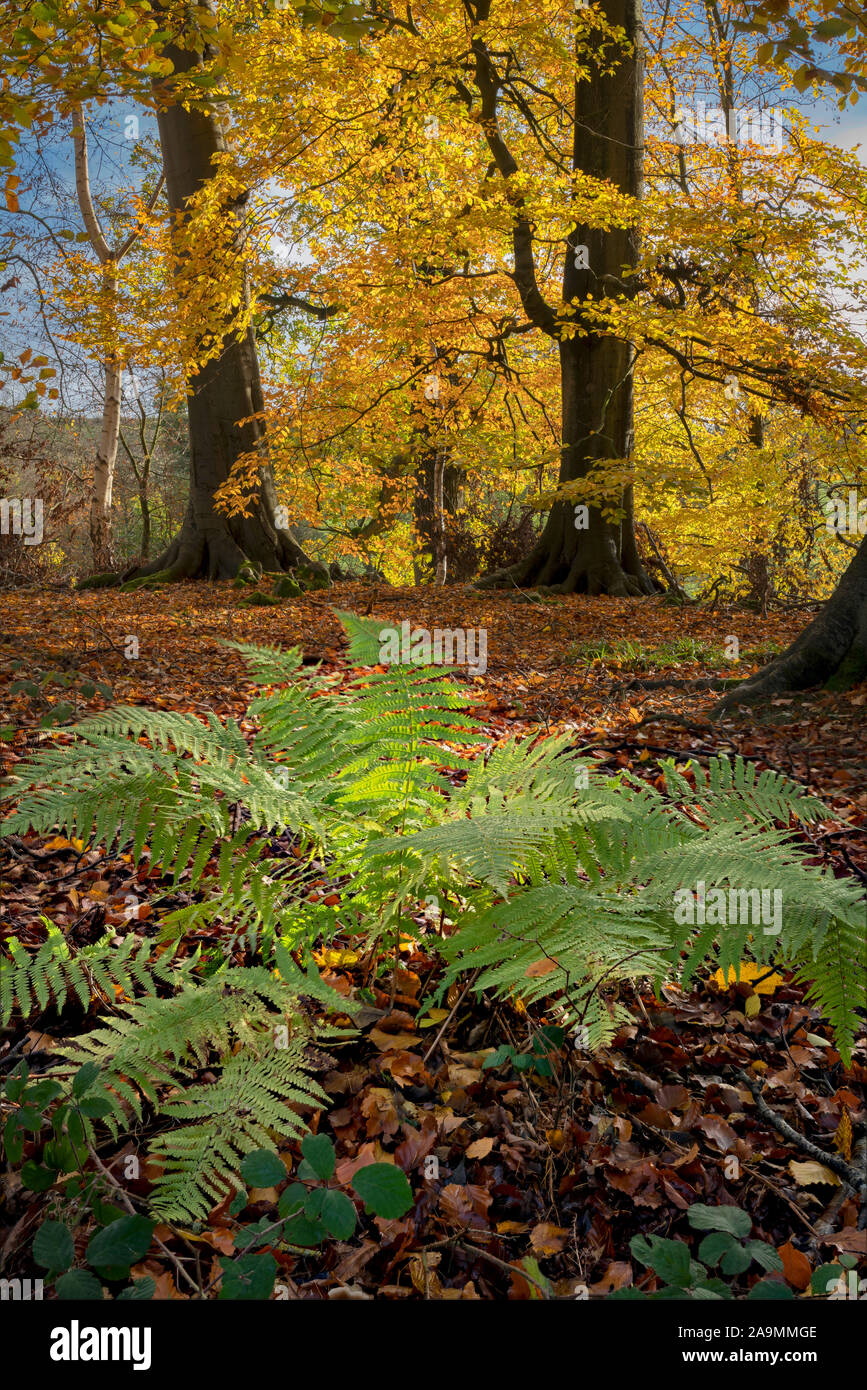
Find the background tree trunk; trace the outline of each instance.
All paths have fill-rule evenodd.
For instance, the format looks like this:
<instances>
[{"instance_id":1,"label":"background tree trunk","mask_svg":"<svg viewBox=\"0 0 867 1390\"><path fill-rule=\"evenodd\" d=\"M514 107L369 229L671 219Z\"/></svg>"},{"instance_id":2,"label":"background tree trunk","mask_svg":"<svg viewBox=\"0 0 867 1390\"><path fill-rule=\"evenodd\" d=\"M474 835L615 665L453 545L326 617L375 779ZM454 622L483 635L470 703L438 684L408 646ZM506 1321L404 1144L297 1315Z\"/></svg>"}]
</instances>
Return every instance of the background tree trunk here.
<instances>
[{"instance_id":1,"label":"background tree trunk","mask_svg":"<svg viewBox=\"0 0 867 1390\"><path fill-rule=\"evenodd\" d=\"M142 474L138 481L139 489L139 501L142 523L141 546L141 554L144 560L149 559L151 538L151 524L150 503L148 491L148 483L150 467L150 461L147 457L143 462Z\"/></svg>"},{"instance_id":2,"label":"background tree trunk","mask_svg":"<svg viewBox=\"0 0 867 1390\"><path fill-rule=\"evenodd\" d=\"M416 535L419 542L430 550L432 559L434 583L440 586L446 582L448 571L448 538L445 517L454 515L458 508L463 475L461 470L449 462L447 450L428 448L420 460L415 475L413 506ZM430 573L419 560L415 562L416 583L421 583L425 575Z\"/></svg>"},{"instance_id":3,"label":"background tree trunk","mask_svg":"<svg viewBox=\"0 0 867 1390\"><path fill-rule=\"evenodd\" d=\"M112 508L113 481L116 466L121 414L122 370L117 353L109 350L102 363L104 378L101 428L94 465L89 524L92 558L95 570L108 570L113 563ZM106 326L111 337L116 332L116 269L118 262L135 237L134 233L118 248L112 248L106 239L93 199L90 178L88 143L83 105L79 104L73 108L72 130L76 192L79 208L90 245L105 273L105 294L109 320Z\"/></svg>"},{"instance_id":4,"label":"background tree trunk","mask_svg":"<svg viewBox=\"0 0 867 1390\"><path fill-rule=\"evenodd\" d=\"M138 573L168 572L169 579L204 577L216 579L233 577L245 561L259 562L264 570L279 571L301 561L327 577L327 568L311 563L287 527L279 525L276 490L270 469L262 467L260 492L247 517L227 517L216 509L214 495L240 455L257 449L265 432L261 421L238 424L264 408L254 335L251 328L242 337L230 332L224 338L220 355L207 361L188 382L188 410L190 445L190 487L188 507L180 533L161 555ZM221 125L212 110L187 108L171 99L171 81L157 83L158 123L170 213L174 219L182 218L188 201L214 176L214 157L228 148ZM164 51L178 73L203 65L198 53L169 44ZM239 250L244 236L243 210L237 206L226 210L225 216L234 220Z\"/></svg>"},{"instance_id":5,"label":"background tree trunk","mask_svg":"<svg viewBox=\"0 0 867 1390\"><path fill-rule=\"evenodd\" d=\"M747 681L729 691L715 707L714 714L719 715L740 704L756 703L776 694L828 683L834 688L846 688L867 676L867 538L865 538L824 608L788 649Z\"/></svg>"},{"instance_id":6,"label":"background tree trunk","mask_svg":"<svg viewBox=\"0 0 867 1390\"><path fill-rule=\"evenodd\" d=\"M113 484L117 458L121 411L122 372L117 358L107 358L104 363L104 391L102 421L94 467L89 525L93 563L96 570L109 570L113 562L112 523L112 506Z\"/></svg>"}]
</instances>

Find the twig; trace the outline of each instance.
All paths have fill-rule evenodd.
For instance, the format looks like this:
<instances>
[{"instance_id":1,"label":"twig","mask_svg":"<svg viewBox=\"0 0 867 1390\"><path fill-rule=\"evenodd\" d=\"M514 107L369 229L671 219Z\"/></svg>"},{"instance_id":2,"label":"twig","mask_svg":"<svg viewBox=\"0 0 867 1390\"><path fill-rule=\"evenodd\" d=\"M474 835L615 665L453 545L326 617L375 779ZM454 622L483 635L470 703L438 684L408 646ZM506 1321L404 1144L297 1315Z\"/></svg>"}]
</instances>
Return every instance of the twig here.
<instances>
[{"instance_id":1,"label":"twig","mask_svg":"<svg viewBox=\"0 0 867 1390\"><path fill-rule=\"evenodd\" d=\"M708 676L691 678L648 678L636 677L628 681L612 686L612 691L620 692L635 689L649 690L669 688L679 688L688 691L697 691L703 689L728 689L741 682L733 678Z\"/></svg>"},{"instance_id":2,"label":"twig","mask_svg":"<svg viewBox=\"0 0 867 1390\"><path fill-rule=\"evenodd\" d=\"M737 1073L754 1097L758 1113L780 1134L791 1143L841 1177L852 1189L863 1197L867 1197L867 1178L838 1155L829 1154L797 1131L784 1119L771 1109L763 1097L760 1084L742 1071Z\"/></svg>"},{"instance_id":3,"label":"twig","mask_svg":"<svg viewBox=\"0 0 867 1390\"><path fill-rule=\"evenodd\" d=\"M480 973L480 967L473 974L442 1025L433 1042L422 1058L422 1065L426 1066L427 1062L443 1035L465 996L474 983Z\"/></svg>"},{"instance_id":4,"label":"twig","mask_svg":"<svg viewBox=\"0 0 867 1390\"><path fill-rule=\"evenodd\" d=\"M765 1185L790 1207L803 1223L811 1234L816 1237L817 1231L795 1202L790 1199L781 1188L756 1169L750 1168L745 1177L750 1178L755 1178Z\"/></svg>"},{"instance_id":5,"label":"twig","mask_svg":"<svg viewBox=\"0 0 867 1390\"><path fill-rule=\"evenodd\" d=\"M685 592L671 569L662 556L652 532L648 524L643 522L638 525L645 533L652 548L664 578L668 581L671 587L682 600L686 600L687 596Z\"/></svg>"},{"instance_id":6,"label":"twig","mask_svg":"<svg viewBox=\"0 0 867 1390\"><path fill-rule=\"evenodd\" d=\"M544 1299L551 1301L551 1295L544 1286L524 1269L503 1261L477 1246L468 1242L459 1241L460 1248L470 1253L476 1254L481 1258L512 1274L516 1274L525 1279L536 1287Z\"/></svg>"},{"instance_id":7,"label":"twig","mask_svg":"<svg viewBox=\"0 0 867 1390\"><path fill-rule=\"evenodd\" d=\"M822 1214L816 1226L815 1234L819 1240L833 1234L837 1216L841 1207L853 1194L852 1190L848 1183L844 1182L838 1190ZM859 1139L854 1149L854 1157L864 1166L867 1161L867 1135Z\"/></svg>"},{"instance_id":8,"label":"twig","mask_svg":"<svg viewBox=\"0 0 867 1390\"><path fill-rule=\"evenodd\" d=\"M102 1161L93 1147L88 1145L89 1152L98 1169L116 1190L120 1199L130 1214L137 1215L136 1209L129 1195L109 1169ZM171 1252L161 1239L154 1236L154 1242L173 1265L178 1272L197 1293L201 1295L201 1289L184 1268L179 1258Z\"/></svg>"}]
</instances>

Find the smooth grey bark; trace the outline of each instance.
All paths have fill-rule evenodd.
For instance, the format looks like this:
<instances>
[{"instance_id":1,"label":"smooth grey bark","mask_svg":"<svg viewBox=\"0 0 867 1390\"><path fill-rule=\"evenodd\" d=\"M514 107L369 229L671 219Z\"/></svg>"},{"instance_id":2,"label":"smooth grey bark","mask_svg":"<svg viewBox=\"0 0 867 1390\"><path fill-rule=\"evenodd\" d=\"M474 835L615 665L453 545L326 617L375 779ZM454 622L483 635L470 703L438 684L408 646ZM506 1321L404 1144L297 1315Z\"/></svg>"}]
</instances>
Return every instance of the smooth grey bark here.
<instances>
[{"instance_id":1,"label":"smooth grey bark","mask_svg":"<svg viewBox=\"0 0 867 1390\"><path fill-rule=\"evenodd\" d=\"M108 569L113 561L112 501L121 417L122 371L120 359L116 352L107 352L102 361L104 380L102 417L94 464L89 520L89 531L94 569ZM93 199L90 179L88 144L83 105L79 103L73 108L72 127L76 192L79 207L91 248L105 271L105 297L116 313L117 265L138 236L136 229L118 246L112 247L105 237Z\"/></svg>"}]
</instances>

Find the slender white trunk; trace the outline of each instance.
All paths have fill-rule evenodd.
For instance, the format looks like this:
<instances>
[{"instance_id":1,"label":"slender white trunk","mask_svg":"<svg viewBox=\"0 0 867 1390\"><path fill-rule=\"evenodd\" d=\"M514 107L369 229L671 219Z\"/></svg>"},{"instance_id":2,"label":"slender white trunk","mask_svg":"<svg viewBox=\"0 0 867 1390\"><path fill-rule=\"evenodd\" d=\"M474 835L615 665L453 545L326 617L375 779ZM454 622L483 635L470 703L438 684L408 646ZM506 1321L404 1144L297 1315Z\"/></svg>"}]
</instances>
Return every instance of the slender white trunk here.
<instances>
[{"instance_id":1,"label":"slender white trunk","mask_svg":"<svg viewBox=\"0 0 867 1390\"><path fill-rule=\"evenodd\" d=\"M104 397L101 430L95 459L90 518L90 535L94 563L97 569L108 569L112 563L112 524L111 515L113 484L118 448L121 414L122 369L117 357L104 360Z\"/></svg>"},{"instance_id":2,"label":"slender white trunk","mask_svg":"<svg viewBox=\"0 0 867 1390\"><path fill-rule=\"evenodd\" d=\"M94 468L89 529L94 564L97 569L108 569L112 563L112 494L120 431L122 370L119 357L112 355L103 360L104 386L102 421ZM80 210L91 246L103 267L108 267L106 289L109 304L113 304L116 286L114 270L118 256L111 249L103 233L92 197L89 174L88 146L82 106L77 106L73 111L72 126L75 160L76 191Z\"/></svg>"}]
</instances>

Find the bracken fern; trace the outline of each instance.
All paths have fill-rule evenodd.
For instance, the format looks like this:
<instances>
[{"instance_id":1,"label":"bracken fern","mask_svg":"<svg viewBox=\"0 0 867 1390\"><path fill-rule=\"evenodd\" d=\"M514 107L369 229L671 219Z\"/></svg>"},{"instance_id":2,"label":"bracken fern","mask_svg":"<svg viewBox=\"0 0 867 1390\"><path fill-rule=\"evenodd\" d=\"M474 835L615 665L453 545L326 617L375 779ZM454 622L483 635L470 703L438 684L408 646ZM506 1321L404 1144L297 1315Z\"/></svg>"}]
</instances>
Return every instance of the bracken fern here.
<instances>
[{"instance_id":1,"label":"bracken fern","mask_svg":"<svg viewBox=\"0 0 867 1390\"><path fill-rule=\"evenodd\" d=\"M419 899L438 899L457 926L441 944L449 980L478 967L476 988L551 1002L568 1024L585 1026L590 1047L610 1039L621 1017L613 997L620 980L679 977L685 985L701 965L726 967L747 956L796 968L848 1059L865 995L864 901L857 884L810 867L797 827L822 813L821 803L787 778L738 760L712 759L707 769L663 763L655 786L625 774L606 778L577 756L570 736L511 739L492 749L460 686L440 670L409 667L362 671L345 684L300 667L298 653L242 647L264 692L249 706L256 733L247 738L238 722L122 709L83 722L74 744L15 767L17 805L6 831L66 829L95 843L150 845L153 864L198 890L200 900L166 917L161 928L167 940L212 922L228 923L257 952L281 943L309 962L311 947L341 929L375 942L411 929ZM770 933L756 920L684 923L678 919L675 896L700 884L711 890L779 890L782 903L780 930ZM355 662L372 666L379 657L379 623L342 614ZM294 853L275 857L267 848L271 837L290 834ZM216 856L217 875L202 877Z\"/></svg>"}]
</instances>

